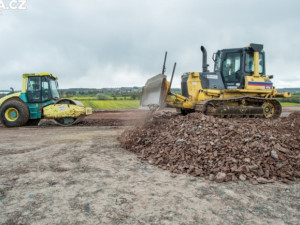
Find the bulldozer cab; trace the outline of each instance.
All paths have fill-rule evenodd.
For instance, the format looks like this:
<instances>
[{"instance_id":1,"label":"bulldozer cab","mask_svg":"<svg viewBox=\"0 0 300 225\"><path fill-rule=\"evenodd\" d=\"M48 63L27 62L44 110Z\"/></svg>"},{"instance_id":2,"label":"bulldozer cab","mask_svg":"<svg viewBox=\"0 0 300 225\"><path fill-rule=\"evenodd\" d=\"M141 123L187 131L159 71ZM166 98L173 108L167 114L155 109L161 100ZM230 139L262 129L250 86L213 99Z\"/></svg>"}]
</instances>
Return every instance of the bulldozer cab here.
<instances>
[{"instance_id":1,"label":"bulldozer cab","mask_svg":"<svg viewBox=\"0 0 300 225\"><path fill-rule=\"evenodd\" d=\"M243 89L245 85L245 81L244 76L251 76L254 72L254 47L250 45L249 47L243 48L227 49L219 50L215 55L214 59L215 63L214 70L216 72L220 72L226 89ZM261 50L259 53L259 74L264 76L265 72L265 53ZM256 45L259 46L261 45Z\"/></svg>"},{"instance_id":2,"label":"bulldozer cab","mask_svg":"<svg viewBox=\"0 0 300 225\"><path fill-rule=\"evenodd\" d=\"M59 98L59 94L57 88L58 86L56 77L50 74L40 74L28 75L24 74L24 79L26 90L26 94L28 102L29 103L43 103L52 100L58 100ZM26 81L27 78L27 83Z\"/></svg>"}]
</instances>

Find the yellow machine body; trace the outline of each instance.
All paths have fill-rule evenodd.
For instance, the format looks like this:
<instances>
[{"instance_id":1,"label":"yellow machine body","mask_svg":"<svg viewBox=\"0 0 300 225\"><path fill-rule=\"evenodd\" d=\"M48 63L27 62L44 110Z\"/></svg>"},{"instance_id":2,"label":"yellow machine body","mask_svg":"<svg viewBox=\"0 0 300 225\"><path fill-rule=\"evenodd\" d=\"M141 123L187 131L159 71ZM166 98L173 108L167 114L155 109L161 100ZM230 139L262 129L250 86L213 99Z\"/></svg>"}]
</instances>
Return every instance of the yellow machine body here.
<instances>
[{"instance_id":1,"label":"yellow machine body","mask_svg":"<svg viewBox=\"0 0 300 225\"><path fill-rule=\"evenodd\" d=\"M180 110L184 114L196 111L202 112L208 115L226 117L240 116L254 117L277 118L281 113L281 104L274 98L287 98L292 96L289 92L282 93L278 93L271 81L273 76L265 75L263 46L258 44L251 44L248 47L239 49L229 49L221 50L217 53L219 57L215 62L215 71L210 73L207 69L206 56L206 50L202 45L201 49L203 52L203 72L188 72L183 74L181 78L181 95L172 93L170 89L170 84L167 80L165 74L160 74L148 80L142 91L141 106L156 105L161 109L165 106L174 107Z\"/></svg>"},{"instance_id":2,"label":"yellow machine body","mask_svg":"<svg viewBox=\"0 0 300 225\"><path fill-rule=\"evenodd\" d=\"M255 87L248 85L248 81L255 82L259 82L263 83L267 79L269 79L268 76L262 77L246 76L245 78L246 82L245 89L224 89L220 90L214 89L203 89L201 83L199 72L189 72L189 77L187 81L187 84L189 96L188 98L178 94L172 95L168 95L165 102L167 105L181 108L194 109L197 103L209 99L235 98L234 97L246 96L264 98L275 98L282 97L286 98L291 97L291 94L287 92L283 93L278 93L276 89L273 87L270 89L266 89L266 86ZM167 87L169 86L169 82L167 81ZM173 97L171 96L175 96L175 100ZM166 91L169 92L169 90Z\"/></svg>"},{"instance_id":3,"label":"yellow machine body","mask_svg":"<svg viewBox=\"0 0 300 225\"><path fill-rule=\"evenodd\" d=\"M10 94L10 95L2 97L0 100L0 108L1 106L2 104L3 106L3 103L10 99L15 98L19 98L19 97L21 93L20 92L18 93Z\"/></svg>"},{"instance_id":4,"label":"yellow machine body","mask_svg":"<svg viewBox=\"0 0 300 225\"><path fill-rule=\"evenodd\" d=\"M43 114L45 118L60 118L71 117L76 118L78 117L92 114L92 110L91 108L87 108L83 106L74 105L68 104L51 104L53 105L49 105L43 108Z\"/></svg>"}]
</instances>

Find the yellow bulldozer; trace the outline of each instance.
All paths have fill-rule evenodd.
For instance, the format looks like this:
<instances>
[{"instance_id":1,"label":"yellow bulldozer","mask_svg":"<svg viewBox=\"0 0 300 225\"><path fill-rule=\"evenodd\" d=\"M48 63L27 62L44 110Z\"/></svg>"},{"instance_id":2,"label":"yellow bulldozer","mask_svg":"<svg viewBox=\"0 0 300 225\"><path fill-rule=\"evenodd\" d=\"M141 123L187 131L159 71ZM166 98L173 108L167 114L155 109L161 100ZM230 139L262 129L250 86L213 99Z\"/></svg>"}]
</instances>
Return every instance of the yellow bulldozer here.
<instances>
[{"instance_id":1,"label":"yellow bulldozer","mask_svg":"<svg viewBox=\"0 0 300 225\"><path fill-rule=\"evenodd\" d=\"M171 91L171 87L176 66L175 62L170 82L168 82L164 74L167 53L166 52L162 73L149 79L143 88L140 106L144 107L146 106L152 109L161 109L166 106L170 107L174 107L183 114L194 112L201 112L208 115L224 118L237 117L253 117L276 118L280 116L282 110L281 105L275 98L284 98L291 97L290 92L281 93L277 92L271 81L274 75L266 75L265 62L265 53L261 44L252 44L246 47L220 50L213 54L214 66L214 72L208 71L207 56L207 50L201 45L201 50L203 55L202 64L202 72L186 72L181 77L181 94L176 94Z\"/></svg>"},{"instance_id":2,"label":"yellow bulldozer","mask_svg":"<svg viewBox=\"0 0 300 225\"><path fill-rule=\"evenodd\" d=\"M70 99L60 99L58 89L57 77L50 73L33 73L29 74L23 74L23 83L21 92L16 93L12 93L0 99L0 114L1 122L7 127L16 127L26 125L37 125L41 119L54 119L57 124L64 126L72 125L78 123L83 120L86 115L92 114L92 109L85 107L81 102Z\"/></svg>"}]
</instances>

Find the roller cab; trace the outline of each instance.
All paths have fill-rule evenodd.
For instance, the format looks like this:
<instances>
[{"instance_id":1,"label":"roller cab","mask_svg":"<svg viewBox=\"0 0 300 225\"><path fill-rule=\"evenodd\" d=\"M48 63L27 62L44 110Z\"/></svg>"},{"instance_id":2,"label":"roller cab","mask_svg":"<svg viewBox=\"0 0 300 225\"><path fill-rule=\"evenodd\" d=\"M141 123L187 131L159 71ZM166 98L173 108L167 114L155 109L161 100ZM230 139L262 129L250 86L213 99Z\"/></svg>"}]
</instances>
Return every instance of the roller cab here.
<instances>
[{"instance_id":1,"label":"roller cab","mask_svg":"<svg viewBox=\"0 0 300 225\"><path fill-rule=\"evenodd\" d=\"M23 79L22 92L12 94L0 99L0 108L1 120L4 125L8 127L13 127L27 125L37 125L40 119L47 118L53 119L60 125L71 125L79 122L87 115L92 114L92 109L84 107L83 104L77 101L69 99L60 99L58 88L57 78L55 75L48 73L35 73L31 74L24 74Z\"/></svg>"}]
</instances>

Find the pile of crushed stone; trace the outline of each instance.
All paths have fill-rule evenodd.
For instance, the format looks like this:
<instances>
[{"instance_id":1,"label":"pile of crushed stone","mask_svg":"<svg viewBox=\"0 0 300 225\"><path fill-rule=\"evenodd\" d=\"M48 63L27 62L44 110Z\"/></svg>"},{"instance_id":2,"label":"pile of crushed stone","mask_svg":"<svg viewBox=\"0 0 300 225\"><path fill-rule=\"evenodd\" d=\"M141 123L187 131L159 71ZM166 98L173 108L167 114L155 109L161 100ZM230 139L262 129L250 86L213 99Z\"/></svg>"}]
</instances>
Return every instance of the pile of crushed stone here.
<instances>
[{"instance_id":1,"label":"pile of crushed stone","mask_svg":"<svg viewBox=\"0 0 300 225\"><path fill-rule=\"evenodd\" d=\"M135 153L141 158L161 168L178 174L187 173L196 176L204 177L212 181L221 182L233 181L235 182L248 180L251 184L266 183L280 181L287 183L297 180L300 176L300 112L296 112L291 114L287 117L280 118L275 120L238 118L234 119L222 119L206 116L200 113L194 113L184 116L168 112L161 112L155 114L151 117L141 126L125 131L119 138L122 147Z\"/></svg>"}]
</instances>

